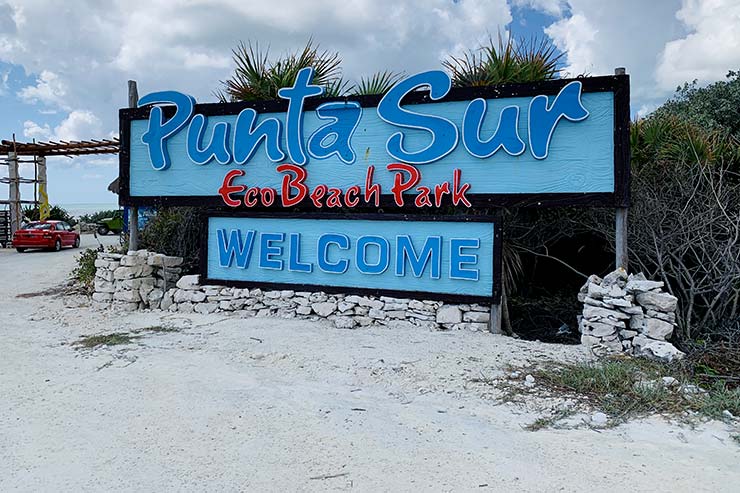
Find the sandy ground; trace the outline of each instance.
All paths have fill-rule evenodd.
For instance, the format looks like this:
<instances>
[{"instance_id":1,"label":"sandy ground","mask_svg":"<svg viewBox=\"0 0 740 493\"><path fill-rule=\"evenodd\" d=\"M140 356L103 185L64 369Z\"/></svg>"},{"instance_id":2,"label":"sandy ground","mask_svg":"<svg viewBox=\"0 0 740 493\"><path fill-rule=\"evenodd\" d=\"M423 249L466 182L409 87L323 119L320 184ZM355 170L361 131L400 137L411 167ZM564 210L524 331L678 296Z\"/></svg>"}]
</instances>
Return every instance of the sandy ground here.
<instances>
[{"instance_id":1,"label":"sandy ground","mask_svg":"<svg viewBox=\"0 0 740 493\"><path fill-rule=\"evenodd\" d=\"M76 252L18 254L7 249L0 252L0 491L647 491L738 491L740 483L740 447L729 436L738 431L716 421L691 428L655 418L600 431L587 428L529 431L522 428L542 413L533 405L499 404L491 386L470 379L503 376L505 364L535 364L546 359L571 360L589 357L578 348L526 342L484 334L381 329L342 331L326 324L272 319L237 320L220 314L207 316L152 313L118 314L93 312L73 299L51 294L16 299L17 294L34 293L60 285L72 269ZM135 330L158 325L179 328L177 333L144 333L131 345L85 350L71 346L81 335Z\"/></svg>"}]
</instances>

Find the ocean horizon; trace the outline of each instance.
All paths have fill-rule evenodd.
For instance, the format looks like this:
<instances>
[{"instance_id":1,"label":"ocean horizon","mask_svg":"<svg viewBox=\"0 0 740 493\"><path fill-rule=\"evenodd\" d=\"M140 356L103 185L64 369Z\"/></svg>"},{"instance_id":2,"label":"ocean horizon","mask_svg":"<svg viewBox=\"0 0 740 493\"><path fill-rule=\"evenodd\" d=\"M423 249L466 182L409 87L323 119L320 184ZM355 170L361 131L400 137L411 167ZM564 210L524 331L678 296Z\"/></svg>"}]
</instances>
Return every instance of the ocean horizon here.
<instances>
[{"instance_id":1,"label":"ocean horizon","mask_svg":"<svg viewBox=\"0 0 740 493\"><path fill-rule=\"evenodd\" d=\"M114 202L112 203L66 203L54 204L66 210L72 217L79 217L86 214L92 214L100 211L111 210L115 210L119 209L119 205Z\"/></svg>"}]
</instances>

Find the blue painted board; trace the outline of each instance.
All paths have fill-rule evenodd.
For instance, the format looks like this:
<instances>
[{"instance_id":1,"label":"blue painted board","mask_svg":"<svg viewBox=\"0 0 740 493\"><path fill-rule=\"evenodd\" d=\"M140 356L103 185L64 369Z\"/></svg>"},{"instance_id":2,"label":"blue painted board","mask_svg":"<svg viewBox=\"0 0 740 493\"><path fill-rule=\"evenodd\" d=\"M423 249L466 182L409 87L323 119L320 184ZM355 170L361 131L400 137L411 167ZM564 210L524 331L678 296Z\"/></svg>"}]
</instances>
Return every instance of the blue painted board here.
<instances>
[{"instance_id":1,"label":"blue painted board","mask_svg":"<svg viewBox=\"0 0 740 493\"><path fill-rule=\"evenodd\" d=\"M266 217L209 217L208 222L206 273L210 281L236 281L260 283L279 283L300 286L328 286L349 288L344 292L351 293L353 288L418 292L486 297L492 296L494 280L498 273L494 272L494 223L488 222L420 221L343 219L313 219ZM429 255L424 264L413 266L408 249L404 250L402 275L398 275L397 263L401 243L410 241L417 260L423 257L423 248L428 238L440 243L438 270L435 277L436 256ZM388 266L382 272L371 274L362 272L357 255L360 237L370 237L361 261L371 265L382 264L381 249L371 237L381 237L388 242ZM246 256L229 255L227 247L233 234L238 235L246 247L249 234L253 235L252 249L245 263ZM348 242L346 249L333 242L323 249L321 237L327 235L346 235ZM319 257L335 265L346 261L346 269L341 273L322 270ZM304 267L291 269L291 259ZM299 236L299 241L290 241L290 234ZM272 254L266 259L265 248L272 249ZM298 253L290 251L298 246ZM283 265L276 269L278 260ZM282 235L281 241L274 240Z\"/></svg>"},{"instance_id":2,"label":"blue painted board","mask_svg":"<svg viewBox=\"0 0 740 493\"><path fill-rule=\"evenodd\" d=\"M615 188L614 173L614 94L610 92L590 92L582 94L582 103L589 113L588 119L578 122L560 120L553 134L548 157L542 160L535 159L528 148L520 156L511 156L500 150L490 158L482 159L471 156L460 142L454 151L439 161L417 166L422 174L421 184L428 186L452 180L453 168L462 169L462 180L471 184L470 194L515 194L613 192ZM168 141L168 148L173 163L167 170L153 169L146 147L140 138L147 128L148 120L132 120L130 124L130 197L159 196L216 196L227 170L239 167L246 171L246 176L237 182L251 186L274 187L279 193L282 175L275 170L277 164L268 160L262 145L245 165L209 163L204 165L196 165L186 156L186 133L184 129ZM379 119L375 108L365 108L351 142L358 156L354 164L345 164L335 156L320 160L310 159L305 168L308 173L307 185L313 187L321 183L346 190L351 185L364 185L367 166L375 166L375 182L381 184L383 194L389 194L394 174L384 168L392 161L385 148L388 137L401 129ZM492 135L496 128L500 112L505 106L514 105L519 107L519 136L527 142L527 109L532 97L488 99L488 113L481 129L482 139ZM467 101L413 105L414 111L446 117L460 127ZM408 149L422 149L430 143L430 134L424 130L404 129ZM322 125L314 111L304 113L304 139ZM237 115L209 116L206 136L217 122L235 122ZM285 113L260 114L259 121L274 117L284 123Z\"/></svg>"}]
</instances>

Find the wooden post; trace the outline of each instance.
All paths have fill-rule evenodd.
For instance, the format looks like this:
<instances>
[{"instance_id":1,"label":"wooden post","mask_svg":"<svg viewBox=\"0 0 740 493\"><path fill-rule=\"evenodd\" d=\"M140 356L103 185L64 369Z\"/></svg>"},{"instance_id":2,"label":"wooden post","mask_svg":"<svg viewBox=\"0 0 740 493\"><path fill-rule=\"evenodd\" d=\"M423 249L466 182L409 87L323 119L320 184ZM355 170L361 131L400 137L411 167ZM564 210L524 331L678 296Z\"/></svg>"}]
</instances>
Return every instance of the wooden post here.
<instances>
[{"instance_id":1,"label":"wooden post","mask_svg":"<svg viewBox=\"0 0 740 493\"><path fill-rule=\"evenodd\" d=\"M15 152L10 152L8 155L8 170L9 196L10 218L10 229L11 235L17 230L19 229L23 218L20 198L19 175L19 166L18 157Z\"/></svg>"},{"instance_id":2,"label":"wooden post","mask_svg":"<svg viewBox=\"0 0 740 493\"><path fill-rule=\"evenodd\" d=\"M616 268L623 268L626 272L628 269L628 207L619 207L616 209L615 232L615 250L616 254L615 265ZM623 67L619 67L614 70L615 75L625 75L627 70Z\"/></svg>"},{"instance_id":3,"label":"wooden post","mask_svg":"<svg viewBox=\"0 0 740 493\"><path fill-rule=\"evenodd\" d=\"M138 250L138 245L139 228L138 221L138 207L132 205L129 209L129 250ZM129 108L136 108L138 104L138 95L137 82L134 80L128 80L128 104Z\"/></svg>"},{"instance_id":4,"label":"wooden post","mask_svg":"<svg viewBox=\"0 0 740 493\"><path fill-rule=\"evenodd\" d=\"M502 328L502 307L500 303L491 305L489 328L491 333L496 334L502 334L501 326Z\"/></svg>"}]
</instances>

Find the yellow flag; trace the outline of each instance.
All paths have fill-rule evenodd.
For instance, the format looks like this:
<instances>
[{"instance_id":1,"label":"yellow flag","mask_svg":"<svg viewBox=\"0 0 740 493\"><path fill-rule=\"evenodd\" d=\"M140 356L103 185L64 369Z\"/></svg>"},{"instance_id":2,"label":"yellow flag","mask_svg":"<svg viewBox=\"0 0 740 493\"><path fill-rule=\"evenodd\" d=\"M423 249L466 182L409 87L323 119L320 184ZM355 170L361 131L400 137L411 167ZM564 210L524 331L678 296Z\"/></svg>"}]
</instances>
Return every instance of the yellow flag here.
<instances>
[{"instance_id":1,"label":"yellow flag","mask_svg":"<svg viewBox=\"0 0 740 493\"><path fill-rule=\"evenodd\" d=\"M46 184L40 184L39 187L40 200L39 207L39 220L43 221L49 218L50 214L50 209L48 196L46 190Z\"/></svg>"}]
</instances>

